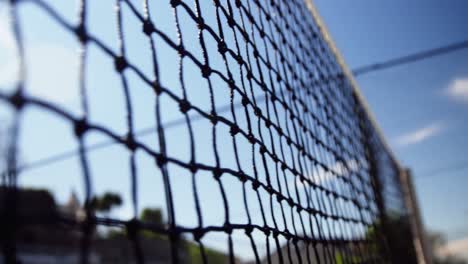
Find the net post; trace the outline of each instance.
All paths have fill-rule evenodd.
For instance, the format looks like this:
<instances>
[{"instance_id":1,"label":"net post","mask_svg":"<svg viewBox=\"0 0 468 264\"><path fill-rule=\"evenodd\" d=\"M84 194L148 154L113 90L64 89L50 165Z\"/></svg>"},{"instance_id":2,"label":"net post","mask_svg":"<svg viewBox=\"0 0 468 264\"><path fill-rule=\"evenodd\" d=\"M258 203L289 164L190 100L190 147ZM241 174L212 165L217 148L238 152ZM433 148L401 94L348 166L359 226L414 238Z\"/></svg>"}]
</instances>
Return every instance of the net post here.
<instances>
[{"instance_id":1,"label":"net post","mask_svg":"<svg viewBox=\"0 0 468 264\"><path fill-rule=\"evenodd\" d=\"M412 177L412 172L407 168L403 168L405 169L401 169L399 175L403 190L404 199L408 212L408 216L410 223L412 233L413 241L418 262L418 264L432 264L431 253L427 241L425 229L422 221L414 187Z\"/></svg>"}]
</instances>

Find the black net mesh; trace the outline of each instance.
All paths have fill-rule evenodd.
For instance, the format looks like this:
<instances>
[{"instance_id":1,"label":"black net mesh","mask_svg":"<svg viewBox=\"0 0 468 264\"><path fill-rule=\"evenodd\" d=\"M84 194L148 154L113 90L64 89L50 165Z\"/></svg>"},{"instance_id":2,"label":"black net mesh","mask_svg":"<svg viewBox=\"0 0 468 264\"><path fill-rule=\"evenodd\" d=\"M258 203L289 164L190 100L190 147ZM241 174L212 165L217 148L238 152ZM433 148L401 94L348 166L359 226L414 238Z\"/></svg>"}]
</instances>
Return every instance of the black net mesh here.
<instances>
[{"instance_id":1,"label":"black net mesh","mask_svg":"<svg viewBox=\"0 0 468 264\"><path fill-rule=\"evenodd\" d=\"M0 90L0 104L13 115L1 188L2 246L5 263L26 262L32 256L47 256L51 261L61 250L83 263L336 263L410 263L415 260L399 174L399 168L384 145L310 13L302 0L266 1L203 0L140 1L124 0L106 1L107 9L95 8L99 1L79 1L77 19L60 3L42 0L22 0L3 5L9 9L12 38L18 59L18 79L7 89ZM33 72L26 58L33 38L26 35L30 21L43 26L37 34L46 35L55 29L70 38L78 50L73 56L77 63L75 76L63 83L77 88L79 105L72 107L28 91L28 78ZM76 187L82 200L75 214L66 214L57 209L37 210L24 209L34 197L50 197L40 191L25 191L26 175L34 177L36 167L49 165L70 158L75 163L57 172L48 172L51 178ZM28 164L27 153L20 146L36 129L25 123L30 121L28 112L38 112L66 126L77 149L57 156L48 147L51 141L60 141L51 129L41 150L52 158ZM127 214L98 212L95 198L108 186L120 181L125 183ZM103 161L92 155L94 150L111 147L125 158L116 159L110 154ZM44 66L60 52L52 51L41 62ZM46 179L35 178L40 186L49 186ZM160 207L156 210L143 210L149 204ZM23 233L40 233L33 240ZM122 168L107 175L103 169ZM119 120L119 126L109 125L108 120ZM71 180L73 173L80 174L80 181ZM24 162L18 162L19 153L25 153ZM49 78L60 78L60 71ZM32 9L37 16L27 16ZM107 81L111 73L115 80ZM150 185L146 178L155 179ZM56 248L53 254L48 248Z\"/></svg>"}]
</instances>

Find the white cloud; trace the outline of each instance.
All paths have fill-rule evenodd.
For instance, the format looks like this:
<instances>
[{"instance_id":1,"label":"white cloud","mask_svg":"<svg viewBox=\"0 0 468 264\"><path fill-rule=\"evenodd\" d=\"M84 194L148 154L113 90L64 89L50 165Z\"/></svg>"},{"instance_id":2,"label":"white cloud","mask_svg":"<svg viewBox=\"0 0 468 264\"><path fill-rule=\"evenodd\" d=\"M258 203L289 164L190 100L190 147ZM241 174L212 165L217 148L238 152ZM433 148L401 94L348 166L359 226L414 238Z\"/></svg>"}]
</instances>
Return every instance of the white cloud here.
<instances>
[{"instance_id":1,"label":"white cloud","mask_svg":"<svg viewBox=\"0 0 468 264\"><path fill-rule=\"evenodd\" d=\"M441 257L456 256L465 260L468 260L468 237L462 239L448 242L448 243L437 250L437 254Z\"/></svg>"},{"instance_id":2,"label":"white cloud","mask_svg":"<svg viewBox=\"0 0 468 264\"><path fill-rule=\"evenodd\" d=\"M443 124L439 122L434 122L436 123L433 123L423 127L416 130L403 135L397 138L396 143L400 146L406 146L418 143L423 141L438 134L444 129L444 125Z\"/></svg>"},{"instance_id":3,"label":"white cloud","mask_svg":"<svg viewBox=\"0 0 468 264\"><path fill-rule=\"evenodd\" d=\"M320 166L316 167L316 169L308 178L316 184L322 184L327 181L334 179L338 175L346 177L349 173L359 171L360 166L357 160L350 160L345 163L341 162L337 162L332 165L329 170L325 170ZM296 181L300 187L305 187L309 185L306 181L301 182L299 177L296 177Z\"/></svg>"},{"instance_id":4,"label":"white cloud","mask_svg":"<svg viewBox=\"0 0 468 264\"><path fill-rule=\"evenodd\" d=\"M448 93L452 98L468 103L468 78L459 78L452 81L447 90Z\"/></svg>"}]
</instances>

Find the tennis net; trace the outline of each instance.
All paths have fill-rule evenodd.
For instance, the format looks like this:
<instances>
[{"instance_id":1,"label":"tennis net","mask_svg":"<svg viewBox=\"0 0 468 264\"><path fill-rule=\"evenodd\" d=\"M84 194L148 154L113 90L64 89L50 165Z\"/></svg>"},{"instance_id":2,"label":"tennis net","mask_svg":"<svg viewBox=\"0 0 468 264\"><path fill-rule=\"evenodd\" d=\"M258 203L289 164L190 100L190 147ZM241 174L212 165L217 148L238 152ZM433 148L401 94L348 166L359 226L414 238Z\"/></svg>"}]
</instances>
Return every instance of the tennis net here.
<instances>
[{"instance_id":1,"label":"tennis net","mask_svg":"<svg viewBox=\"0 0 468 264\"><path fill-rule=\"evenodd\" d=\"M13 0L8 3L9 30L18 72L7 88L0 90L0 105L12 118L1 191L2 246L5 263L15 263L39 256L57 260L57 251L83 263L387 263L410 263L416 261L400 175L401 169L389 150L348 74L317 19L308 9L309 2L298 0L139 1L79 1L78 8L47 0ZM29 151L51 156L62 141L73 142L77 148L67 154L73 164L48 171L49 180L26 162ZM26 189L34 176L34 184L58 192L64 192L52 181L79 189L74 201L81 199L72 213L59 208L47 191ZM125 213L98 209L99 194L108 189L117 189L124 184ZM39 117L61 123L68 131L51 125L41 139L35 131L42 122ZM55 48L38 49L37 39L51 41ZM112 153L98 158L94 148L112 148ZM72 100L62 101L63 91L76 89ZM48 84L59 86L52 92L50 87L30 88ZM27 209L34 199L40 210ZM65 53L63 46L73 47L77 52ZM45 75L46 81L33 77ZM61 70L70 67L73 74ZM76 173L81 180L72 180Z\"/></svg>"}]
</instances>

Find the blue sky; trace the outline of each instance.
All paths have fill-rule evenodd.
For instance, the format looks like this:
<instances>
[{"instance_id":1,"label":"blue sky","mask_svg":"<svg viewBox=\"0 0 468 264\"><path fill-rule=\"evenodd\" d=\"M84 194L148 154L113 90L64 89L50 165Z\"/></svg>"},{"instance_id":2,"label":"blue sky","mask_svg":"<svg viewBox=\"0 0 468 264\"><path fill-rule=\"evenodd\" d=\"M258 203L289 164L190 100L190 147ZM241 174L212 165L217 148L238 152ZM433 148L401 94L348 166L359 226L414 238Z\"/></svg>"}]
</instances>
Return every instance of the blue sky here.
<instances>
[{"instance_id":1,"label":"blue sky","mask_svg":"<svg viewBox=\"0 0 468 264\"><path fill-rule=\"evenodd\" d=\"M468 49L450 54L391 69L357 77L357 81L396 155L403 165L409 167L414 173L414 180L426 226L430 229L444 232L450 240L468 236L468 205L462 201L466 199L468 182L467 169L443 173L426 178L424 174L438 168L450 166L467 160L468 140L466 136L468 129L466 118L468 114ZM316 0L316 5L332 36L350 68L382 61L411 53L468 39L467 16L468 2L463 0L447 1L393 1L389 2L373 1L336 1Z\"/></svg>"},{"instance_id":2,"label":"blue sky","mask_svg":"<svg viewBox=\"0 0 468 264\"><path fill-rule=\"evenodd\" d=\"M468 205L463 203L468 183L467 171L456 171L425 179L424 172L466 160L468 123L464 122L468 112L468 49L456 53L388 70L360 76L357 80L388 140L401 163L414 171L414 179L425 223L428 228L444 232L451 240L468 236ZM394 1L387 3L372 1L335 1L317 0L316 4L336 43L351 68L462 40L468 38L466 10L468 2L462 0L444 1ZM57 104L78 116L82 113L79 107L77 82L78 44L73 36L33 5L24 4L20 11L26 46L28 69L27 92ZM119 76L114 70L113 62L92 44L89 48L86 84L89 90L91 121L101 124L120 134L126 132L124 101ZM77 147L70 124L39 109L28 109L24 114L21 147L22 161L29 163ZM89 153L95 192L118 191L124 195L125 206L114 214L120 217L130 219L132 210L129 197L128 154L121 146L114 146ZM80 167L76 158L24 172L20 179L21 184L51 188L60 202L65 202L71 191L75 189L82 198L82 183ZM89 30L116 52L118 49L114 1L89 1ZM151 157L137 152L141 207L148 206L164 207L164 197L161 179ZM152 68L147 40L134 16L124 7L124 28L127 53L132 62L150 76ZM7 90L13 87L17 65L14 49L14 41L9 34L5 4L0 3L0 89ZM154 126L154 93L131 72L127 76L131 87L136 129ZM190 174L173 166L172 170L178 177L174 181L176 212L183 225L196 226L193 200L186 197L190 189ZM208 175L200 174L198 178L202 204L211 211L204 223L219 223L223 217L223 208L217 187ZM165 62L160 65L161 81L166 87L173 87L176 94L181 95L180 83L174 76L177 71L176 52L156 38L159 60ZM193 64L186 63L184 80L187 86L200 88L189 91L189 100L209 112L207 85ZM167 130L169 155L189 160L187 129L182 126ZM194 123L198 161L212 164L214 160L211 148L211 137L206 135L205 128L211 126L207 120ZM162 4L152 10L156 24L175 41L176 37L172 11L168 5ZM194 23L182 11L180 18L186 47L201 59ZM76 5L60 1L47 1L72 23L76 22ZM168 122L182 117L176 104L164 97L163 121ZM221 145L220 155L224 166L235 167L231 144ZM235 201L241 198L241 186L238 181L223 178L223 182L230 187L229 200ZM230 202L233 218L246 219L240 203ZM220 106L229 100L228 92L215 92L216 105ZM138 138L156 150L155 134ZM101 134L92 133L86 138L89 143L107 140ZM207 243L218 247L223 236L207 237ZM221 59L212 59L212 68L223 68ZM0 103L1 116L8 116L9 109ZM240 149L247 151L250 144L240 142ZM209 52L216 53L214 43L208 43ZM214 85L225 86L220 80L213 78ZM220 133L228 134L227 129L220 128ZM214 18L208 16L208 22L213 24ZM244 126L246 121L240 118L239 122ZM212 11L207 4L205 13ZM257 214L254 221L261 221ZM246 239L239 234L238 239Z\"/></svg>"}]
</instances>

